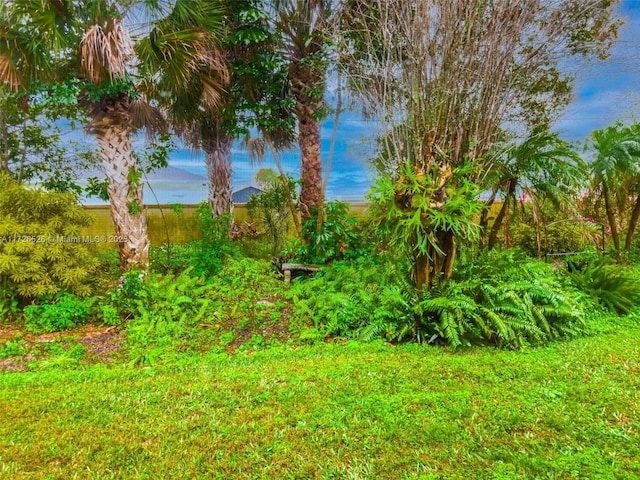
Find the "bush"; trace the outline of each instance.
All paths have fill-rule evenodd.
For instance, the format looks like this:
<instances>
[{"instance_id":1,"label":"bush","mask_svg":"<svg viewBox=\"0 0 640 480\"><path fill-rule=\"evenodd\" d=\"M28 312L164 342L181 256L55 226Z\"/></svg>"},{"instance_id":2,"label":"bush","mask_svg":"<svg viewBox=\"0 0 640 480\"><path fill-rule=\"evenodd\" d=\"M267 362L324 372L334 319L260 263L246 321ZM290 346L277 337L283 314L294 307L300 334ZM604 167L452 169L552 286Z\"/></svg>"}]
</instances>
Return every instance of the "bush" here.
<instances>
[{"instance_id":1,"label":"bush","mask_svg":"<svg viewBox=\"0 0 640 480\"><path fill-rule=\"evenodd\" d=\"M434 330L436 334L454 346L464 343L487 343L505 347L518 348L529 343L544 343L555 339L576 336L584 330L584 313L569 291L563 285L560 277L552 270L552 266L543 262L522 258L517 251L490 252L464 265L456 272L453 281L443 284L435 299L425 296L418 309L428 315L422 321Z\"/></svg>"},{"instance_id":2,"label":"bush","mask_svg":"<svg viewBox=\"0 0 640 480\"><path fill-rule=\"evenodd\" d=\"M568 275L577 288L588 294L601 305L618 314L628 314L640 304L640 281L634 273L617 266L602 265L598 266L588 265L580 271L576 271Z\"/></svg>"},{"instance_id":3,"label":"bush","mask_svg":"<svg viewBox=\"0 0 640 480\"><path fill-rule=\"evenodd\" d=\"M127 320L131 318L136 314L138 301L142 291L145 287L143 282L145 273L141 271L132 271L123 273L120 277L118 285L110 293L107 300L100 304L101 315L103 322L110 324L115 323L115 318L113 314L113 308L119 314L122 319ZM107 306L114 307L109 309Z\"/></svg>"},{"instance_id":4,"label":"bush","mask_svg":"<svg viewBox=\"0 0 640 480\"><path fill-rule=\"evenodd\" d=\"M17 184L8 175L0 175L0 285L12 287L23 300L30 300L41 295L52 295L63 289L82 294L88 293L88 288L83 282L88 272L96 264L89 247L89 243L82 242L81 228L90 224L92 219L77 202L76 198L70 194L32 190Z\"/></svg>"},{"instance_id":5,"label":"bush","mask_svg":"<svg viewBox=\"0 0 640 480\"><path fill-rule=\"evenodd\" d=\"M472 280L463 282L450 281L443 284L439 292L428 291L415 308L428 332L441 338L454 347L464 344L491 344L502 347L519 348L530 343L544 343L559 338L575 336L583 330L584 324L582 313L570 298L557 290L558 284L549 283L537 278L517 281L506 281L495 279Z\"/></svg>"},{"instance_id":6,"label":"bush","mask_svg":"<svg viewBox=\"0 0 640 480\"><path fill-rule=\"evenodd\" d=\"M415 320L410 307L417 297L406 276L406 265L393 261L384 255L377 259L361 258L353 261L338 261L326 267L311 279L296 283L290 294L294 300L295 308L298 314L307 314L312 318L317 329L326 336L335 336L360 338L366 341L375 338L383 338L389 340L399 340L405 337L414 335Z\"/></svg>"},{"instance_id":7,"label":"bush","mask_svg":"<svg viewBox=\"0 0 640 480\"><path fill-rule=\"evenodd\" d=\"M152 245L150 251L150 270L157 273L179 273L192 266L192 261L199 253L197 247L197 243L192 240L184 244L173 243L169 244L165 243L159 246Z\"/></svg>"},{"instance_id":8,"label":"bush","mask_svg":"<svg viewBox=\"0 0 640 480\"><path fill-rule=\"evenodd\" d=\"M588 222L583 223L579 222L561 222L550 226L546 230L542 227L540 234L541 250L539 253L536 238L536 229L531 225L523 223L518 223L512 228L513 232L514 244L524 250L528 255L533 256L545 255L547 253L551 253L582 252L586 250L593 250L600 247L601 243L601 231L599 226Z\"/></svg>"},{"instance_id":9,"label":"bush","mask_svg":"<svg viewBox=\"0 0 640 480\"><path fill-rule=\"evenodd\" d=\"M19 298L15 289L15 286L5 278L4 279L0 277L0 323L12 321L20 315Z\"/></svg>"},{"instance_id":10,"label":"bush","mask_svg":"<svg viewBox=\"0 0 640 480\"><path fill-rule=\"evenodd\" d=\"M86 299L80 298L73 294L62 292L48 299L44 299L43 303L29 305L24 308L25 327L29 331L36 334L56 332L70 329L85 323L91 314L92 310L93 298Z\"/></svg>"},{"instance_id":11,"label":"bush","mask_svg":"<svg viewBox=\"0 0 640 480\"><path fill-rule=\"evenodd\" d=\"M192 242L189 248L191 258L190 262L193 267L193 273L197 276L212 276L219 272L223 265L226 257L233 255L235 251L230 234L230 230L233 220L232 215L213 216L210 207L207 203L203 203L198 206L195 216L200 239Z\"/></svg>"},{"instance_id":12,"label":"bush","mask_svg":"<svg viewBox=\"0 0 640 480\"><path fill-rule=\"evenodd\" d=\"M122 313L126 313L131 317L127 324L127 344L130 348L131 362L153 364L159 358L180 346L180 341L188 338L193 327L207 320L212 315L212 304L208 297L212 290L212 286L204 282L204 277L190 277L191 270L187 270L178 275L168 275L163 277L158 275L150 275L146 278L141 275L126 277L114 297L114 307ZM112 311L103 305L103 314L112 314Z\"/></svg>"},{"instance_id":13,"label":"bush","mask_svg":"<svg viewBox=\"0 0 640 480\"><path fill-rule=\"evenodd\" d=\"M375 260L362 258L352 262L337 262L327 267L313 279L301 282L291 291L298 313L305 313L313 319L316 326L325 336L336 335L370 340L376 338L391 340L413 338L419 341L443 341L454 347L465 344L488 344L517 349L528 343L543 343L554 339L576 335L584 329L583 312L563 287L559 277L552 271L550 265L537 261L524 261L514 254L502 254L493 253L462 266L454 279L440 284L429 291L417 292L407 275L408 265L389 258L385 252Z\"/></svg>"},{"instance_id":14,"label":"bush","mask_svg":"<svg viewBox=\"0 0 640 480\"><path fill-rule=\"evenodd\" d=\"M282 183L279 178L274 178L269 183L269 187L264 191L258 195L253 195L247 203L247 208L250 218L257 222L265 230L271 246L271 253L275 255L282 251L286 239L292 222L286 191ZM288 177L290 191L295 193L295 183L291 177Z\"/></svg>"},{"instance_id":15,"label":"bush","mask_svg":"<svg viewBox=\"0 0 640 480\"><path fill-rule=\"evenodd\" d=\"M306 245L298 244L292 253L294 257L305 263L324 264L335 260L354 259L369 254L370 250L367 246L365 229L350 212L349 203L334 201L324 204L324 218L321 231L317 231L317 220L315 216L303 224L303 237L309 240Z\"/></svg>"}]
</instances>

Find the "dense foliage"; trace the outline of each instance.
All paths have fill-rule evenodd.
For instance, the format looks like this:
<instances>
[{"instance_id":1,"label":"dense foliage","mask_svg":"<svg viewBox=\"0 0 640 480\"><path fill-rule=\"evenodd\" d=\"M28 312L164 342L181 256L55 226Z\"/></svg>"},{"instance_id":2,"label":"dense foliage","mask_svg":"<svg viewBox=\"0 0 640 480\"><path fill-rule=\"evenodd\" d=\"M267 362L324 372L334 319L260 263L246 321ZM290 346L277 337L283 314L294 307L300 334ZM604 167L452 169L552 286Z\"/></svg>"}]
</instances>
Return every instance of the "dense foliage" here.
<instances>
[{"instance_id":1,"label":"dense foliage","mask_svg":"<svg viewBox=\"0 0 640 480\"><path fill-rule=\"evenodd\" d=\"M7 175L0 175L0 284L15 291L17 295L26 300L45 294L54 294L62 289L69 289L84 294L90 293L83 282L88 272L94 264L91 248L93 238L82 234L81 228L91 224L92 218L77 202L75 195L31 189L18 184Z\"/></svg>"},{"instance_id":2,"label":"dense foliage","mask_svg":"<svg viewBox=\"0 0 640 480\"><path fill-rule=\"evenodd\" d=\"M257 195L252 195L247 204L247 208L250 218L259 223L259 228L263 229L271 245L272 252L275 256L282 251L291 226L292 218L287 202L287 191L284 186L272 170L266 170L266 172L271 172L273 176L269 177L269 173L264 174L267 178L264 182L265 190ZM295 184L292 178L288 176L289 191L295 192Z\"/></svg>"},{"instance_id":3,"label":"dense foliage","mask_svg":"<svg viewBox=\"0 0 640 480\"><path fill-rule=\"evenodd\" d=\"M556 273L550 264L506 255L492 255L470 262L456 272L453 278L428 291L416 292L407 273L408 266L381 253L378 259L336 263L311 280L298 284L292 293L298 311L309 315L323 334L353 337L368 340L379 338L394 340L409 338L430 342L443 341L454 347L464 344L488 344L516 348L529 344L544 343L557 338L574 336L582 332L585 325L585 309L577 303L572 291L563 287L563 272Z\"/></svg>"}]
</instances>

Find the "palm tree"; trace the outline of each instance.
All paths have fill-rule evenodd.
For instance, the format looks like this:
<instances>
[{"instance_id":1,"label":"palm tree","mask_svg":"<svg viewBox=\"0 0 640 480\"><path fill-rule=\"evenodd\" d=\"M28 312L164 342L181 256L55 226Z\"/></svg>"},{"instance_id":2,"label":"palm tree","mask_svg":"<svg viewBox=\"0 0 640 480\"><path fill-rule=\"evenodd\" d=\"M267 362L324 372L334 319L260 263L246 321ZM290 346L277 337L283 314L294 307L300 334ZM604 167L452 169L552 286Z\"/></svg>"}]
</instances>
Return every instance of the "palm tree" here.
<instances>
[{"instance_id":1,"label":"palm tree","mask_svg":"<svg viewBox=\"0 0 640 480\"><path fill-rule=\"evenodd\" d=\"M327 50L331 17L331 2L327 0L274 0L277 26L283 37L284 43L284 53L288 62L288 76L290 89L296 101L295 112L298 124L298 139L301 155L301 176L300 209L303 222L310 219L318 209L322 200L321 118L325 115L326 107L324 97L326 84Z\"/></svg>"},{"instance_id":2,"label":"palm tree","mask_svg":"<svg viewBox=\"0 0 640 480\"><path fill-rule=\"evenodd\" d=\"M214 217L232 211L232 167L231 148L236 137L248 135L250 128L266 131L276 137L279 144L290 144L292 132L285 79L282 71L283 63L275 51L274 35L269 26L267 13L260 8L260 0L236 0L228 3L220 10L212 1L208 6L212 11L205 16L210 22L195 24L220 40L209 44L210 58L216 61L216 69L208 65L193 78L177 81L173 78L159 47L153 44L158 35L151 35L150 41L141 49L148 64L154 66L155 71L150 74L159 76L157 98L168 110L170 119L178 132L189 146L204 150L209 184L209 200ZM224 20L224 24L211 22L213 18ZM173 22L171 28L181 28ZM193 20L184 19L187 25Z\"/></svg>"},{"instance_id":3,"label":"palm tree","mask_svg":"<svg viewBox=\"0 0 640 480\"><path fill-rule=\"evenodd\" d=\"M71 0L14 0L8 7L14 25L1 31L3 43L9 38L15 44L19 43L21 55L0 57L0 73L4 82L23 89L36 79L72 81L78 88L77 102L85 108L90 118L85 130L95 136L99 149L98 154L106 176L112 216L123 270L148 267L149 242L143 205L141 173L132 149L132 134L142 126L150 127L159 123L160 115L145 102L145 90L149 79L139 76L145 69L135 54L135 45L159 23L175 21L179 23L184 16L196 16L205 0L178 0L171 5L156 1L111 2L106 0L75 1ZM187 29L174 30L164 40L163 53L173 58L174 78L188 79L196 74L209 59L207 45L200 31ZM35 51L43 51L44 63L30 53ZM140 32L140 36L131 36L134 30ZM143 23L136 23L136 18L144 18Z\"/></svg>"},{"instance_id":4,"label":"palm tree","mask_svg":"<svg viewBox=\"0 0 640 480\"><path fill-rule=\"evenodd\" d=\"M636 199L630 215L625 242L625 251L629 252L633 235L640 216L640 195L637 190L640 182L640 124L635 124L629 127L623 127L620 123L601 130L596 130L592 134L587 146L596 152L596 157L591 166L595 188L601 193L616 254L617 262L621 261L620 237L620 224L615 211L620 217L627 208L629 199L635 195Z\"/></svg>"},{"instance_id":5,"label":"palm tree","mask_svg":"<svg viewBox=\"0 0 640 480\"><path fill-rule=\"evenodd\" d=\"M495 199L497 193L502 191L503 203L489 232L488 249L495 247L500 229L509 223L510 206L516 202L517 191L520 190L533 202L535 212L540 212L542 202L550 201L557 206L570 203L577 195L586 180L585 174L586 168L581 158L569 144L559 138L557 134L545 130L528 137L519 145L507 150L503 156L504 161L496 167L497 173L491 198Z\"/></svg>"},{"instance_id":6,"label":"palm tree","mask_svg":"<svg viewBox=\"0 0 640 480\"><path fill-rule=\"evenodd\" d=\"M163 19L155 24L149 36L139 43L138 56L143 62L145 76L155 79L150 93L166 110L177 132L190 147L204 150L208 176L209 196L212 213L216 216L231 212L231 149L233 141L233 134L223 127L225 109L228 105L229 60L221 48L225 33L225 11L215 2L193 2L198 7ZM168 56L167 47L179 37L186 47L199 45L202 55L199 62L189 72L183 68L186 58L182 58L173 51Z\"/></svg>"}]
</instances>

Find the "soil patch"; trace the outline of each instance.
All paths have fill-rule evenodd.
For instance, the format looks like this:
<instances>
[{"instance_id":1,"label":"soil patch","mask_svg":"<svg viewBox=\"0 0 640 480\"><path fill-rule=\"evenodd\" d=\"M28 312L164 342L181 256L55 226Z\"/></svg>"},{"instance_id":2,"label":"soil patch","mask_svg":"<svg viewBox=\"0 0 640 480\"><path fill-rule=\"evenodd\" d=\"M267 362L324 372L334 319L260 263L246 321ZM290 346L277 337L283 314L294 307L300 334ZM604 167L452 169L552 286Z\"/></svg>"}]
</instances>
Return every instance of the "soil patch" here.
<instances>
[{"instance_id":1,"label":"soil patch","mask_svg":"<svg viewBox=\"0 0 640 480\"><path fill-rule=\"evenodd\" d=\"M29 370L28 363L38 359L47 358L42 345L54 342L76 341L86 347L86 353L83 361L90 363L106 363L111 362L122 348L124 340L124 336L117 332L115 327L110 327L90 325L85 325L69 331L50 333L36 335L22 331L11 325L0 325L0 348L8 342L17 338L22 340L22 346L27 353L23 355L15 355L4 359L0 358L0 371L11 372L23 372Z\"/></svg>"}]
</instances>

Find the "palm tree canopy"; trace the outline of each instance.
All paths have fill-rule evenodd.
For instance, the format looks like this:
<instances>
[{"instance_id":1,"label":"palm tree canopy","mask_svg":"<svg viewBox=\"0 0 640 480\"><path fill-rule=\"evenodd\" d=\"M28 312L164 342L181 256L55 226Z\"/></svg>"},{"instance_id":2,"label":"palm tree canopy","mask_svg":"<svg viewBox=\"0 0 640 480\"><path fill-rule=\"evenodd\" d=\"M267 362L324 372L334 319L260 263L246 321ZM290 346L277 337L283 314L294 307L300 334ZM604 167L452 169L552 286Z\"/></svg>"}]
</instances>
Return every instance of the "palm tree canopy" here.
<instances>
[{"instance_id":1,"label":"palm tree canopy","mask_svg":"<svg viewBox=\"0 0 640 480\"><path fill-rule=\"evenodd\" d=\"M53 78L54 64L64 62L77 42L75 22L79 17L81 11L79 3L69 0L11 0L3 3L0 7L0 82L15 92L26 91L36 82Z\"/></svg>"},{"instance_id":2,"label":"palm tree canopy","mask_svg":"<svg viewBox=\"0 0 640 480\"><path fill-rule=\"evenodd\" d=\"M542 198L546 198L557 204L567 201L584 186L587 178L587 168L581 157L569 143L559 138L558 134L543 130L529 136L521 143L505 151L502 163L497 166L496 184L506 185L507 181L515 182L523 189Z\"/></svg>"},{"instance_id":3,"label":"palm tree canopy","mask_svg":"<svg viewBox=\"0 0 640 480\"><path fill-rule=\"evenodd\" d=\"M519 167L522 178L538 193L546 196L556 202L560 202L575 194L584 186L587 179L587 168L582 158L569 143L559 138L558 134L547 131L543 131L527 138L514 152L514 158Z\"/></svg>"},{"instance_id":4,"label":"palm tree canopy","mask_svg":"<svg viewBox=\"0 0 640 480\"><path fill-rule=\"evenodd\" d=\"M218 53L213 47L217 36L222 35L222 20L217 2L202 0L134 0L115 2L104 0L13 0L0 7L0 81L14 90L27 90L36 81L79 79L100 87L128 84L134 86L143 96L160 76L149 77L150 72L162 71L164 82L182 86L198 80L201 84L200 95L206 99L204 103L214 104L218 101L220 89L211 84L213 75L203 75L207 70L220 72L222 80L226 74ZM98 94L110 95L115 91L111 89L101 89Z\"/></svg>"},{"instance_id":5,"label":"palm tree canopy","mask_svg":"<svg viewBox=\"0 0 640 480\"><path fill-rule=\"evenodd\" d=\"M136 44L136 51L144 77L153 79L154 96L167 100L172 116L183 117L197 115L198 106L209 112L221 105L222 97L229 79L229 74L224 53L220 48L221 40L225 36L224 13L218 2L178 0L170 14L154 24L148 36Z\"/></svg>"},{"instance_id":6,"label":"palm tree canopy","mask_svg":"<svg viewBox=\"0 0 640 480\"><path fill-rule=\"evenodd\" d=\"M594 174L596 182L604 183L610 188L614 188L630 177L637 177L640 173L640 123L625 127L619 123L604 129L594 131L587 145L591 149L595 151L596 155L595 161L590 165Z\"/></svg>"}]
</instances>

